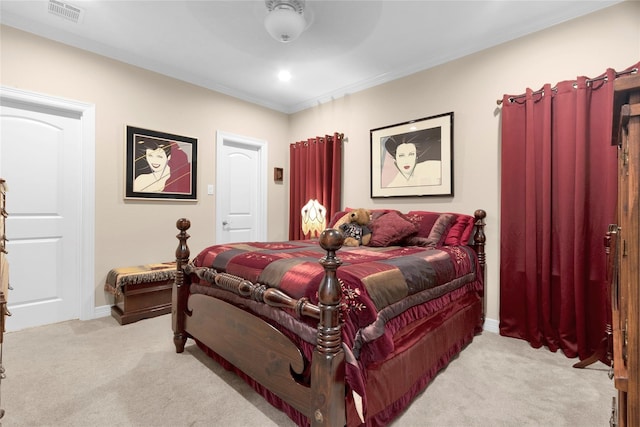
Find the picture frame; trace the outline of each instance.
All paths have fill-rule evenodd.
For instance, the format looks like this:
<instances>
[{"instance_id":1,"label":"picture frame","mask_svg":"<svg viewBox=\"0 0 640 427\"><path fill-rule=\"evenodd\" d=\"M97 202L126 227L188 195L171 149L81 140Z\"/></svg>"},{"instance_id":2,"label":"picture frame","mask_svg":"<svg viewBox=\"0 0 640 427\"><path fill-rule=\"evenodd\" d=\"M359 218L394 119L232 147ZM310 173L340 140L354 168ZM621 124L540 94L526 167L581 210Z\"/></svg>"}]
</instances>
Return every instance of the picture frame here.
<instances>
[{"instance_id":1,"label":"picture frame","mask_svg":"<svg viewBox=\"0 0 640 427\"><path fill-rule=\"evenodd\" d=\"M197 201L197 139L193 138L131 126L126 126L125 185L125 199L151 199L185 201Z\"/></svg>"},{"instance_id":2,"label":"picture frame","mask_svg":"<svg viewBox=\"0 0 640 427\"><path fill-rule=\"evenodd\" d=\"M454 112L441 114L370 130L371 162L370 174L371 182L370 192L371 198L441 196L454 196L453 173L453 126Z\"/></svg>"},{"instance_id":3,"label":"picture frame","mask_svg":"<svg viewBox=\"0 0 640 427\"><path fill-rule=\"evenodd\" d=\"M283 168L275 167L274 170L274 182L278 183L282 183L284 175Z\"/></svg>"}]
</instances>

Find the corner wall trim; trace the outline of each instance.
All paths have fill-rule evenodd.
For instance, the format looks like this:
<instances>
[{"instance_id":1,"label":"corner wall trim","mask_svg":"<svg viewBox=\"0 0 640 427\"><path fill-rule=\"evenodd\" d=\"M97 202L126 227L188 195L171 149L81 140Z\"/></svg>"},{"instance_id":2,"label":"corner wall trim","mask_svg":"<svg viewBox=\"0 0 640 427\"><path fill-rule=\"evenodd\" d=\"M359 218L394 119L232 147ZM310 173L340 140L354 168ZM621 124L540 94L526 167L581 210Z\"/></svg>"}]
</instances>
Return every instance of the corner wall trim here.
<instances>
[{"instance_id":1,"label":"corner wall trim","mask_svg":"<svg viewBox=\"0 0 640 427\"><path fill-rule=\"evenodd\" d=\"M111 305L102 305L104 306L99 306L94 308L93 315L93 319L101 318L109 316L111 313Z\"/></svg>"},{"instance_id":2,"label":"corner wall trim","mask_svg":"<svg viewBox=\"0 0 640 427\"><path fill-rule=\"evenodd\" d=\"M499 333L499 321L494 319L486 318L483 326L483 330L494 333Z\"/></svg>"}]
</instances>

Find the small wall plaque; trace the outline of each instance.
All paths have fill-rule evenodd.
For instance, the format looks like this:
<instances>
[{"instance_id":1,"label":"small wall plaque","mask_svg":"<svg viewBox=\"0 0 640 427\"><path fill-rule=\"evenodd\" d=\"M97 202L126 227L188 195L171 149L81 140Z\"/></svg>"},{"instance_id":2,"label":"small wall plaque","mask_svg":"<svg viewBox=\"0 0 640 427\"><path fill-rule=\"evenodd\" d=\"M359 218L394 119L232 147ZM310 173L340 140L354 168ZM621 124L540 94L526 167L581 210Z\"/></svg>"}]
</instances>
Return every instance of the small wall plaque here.
<instances>
[{"instance_id":1,"label":"small wall plaque","mask_svg":"<svg viewBox=\"0 0 640 427\"><path fill-rule=\"evenodd\" d=\"M275 168L274 169L274 181L277 182L283 182L283 168L279 168L277 167Z\"/></svg>"}]
</instances>

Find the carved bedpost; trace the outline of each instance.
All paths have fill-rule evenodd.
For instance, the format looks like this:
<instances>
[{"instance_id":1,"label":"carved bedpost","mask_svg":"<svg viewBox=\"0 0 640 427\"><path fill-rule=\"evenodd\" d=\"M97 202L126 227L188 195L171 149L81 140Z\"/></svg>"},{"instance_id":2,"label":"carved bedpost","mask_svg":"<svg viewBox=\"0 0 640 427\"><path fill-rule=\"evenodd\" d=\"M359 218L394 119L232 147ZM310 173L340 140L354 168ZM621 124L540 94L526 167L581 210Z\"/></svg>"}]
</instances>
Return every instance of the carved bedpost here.
<instances>
[{"instance_id":1,"label":"carved bedpost","mask_svg":"<svg viewBox=\"0 0 640 427\"><path fill-rule=\"evenodd\" d=\"M483 307L482 318L483 324L486 314L486 276L485 272L486 268L486 262L485 245L486 237L484 232L486 212L481 209L479 209L474 212L475 222L474 244L480 266L482 271L481 272L483 279L484 286L482 294L483 300Z\"/></svg>"},{"instance_id":2,"label":"carved bedpost","mask_svg":"<svg viewBox=\"0 0 640 427\"><path fill-rule=\"evenodd\" d=\"M484 273L486 261L485 246L486 237L484 232L486 212L481 209L479 209L474 212L476 231L475 229L474 240L475 248L478 255L478 259Z\"/></svg>"},{"instance_id":3,"label":"carved bedpost","mask_svg":"<svg viewBox=\"0 0 640 427\"><path fill-rule=\"evenodd\" d=\"M189 261L190 251L187 244L187 239L191 236L186 232L190 227L190 221L185 218L181 218L176 222L176 226L180 231L177 236L179 243L175 253L176 255L176 274L172 294L172 327L174 334L174 343L177 353L183 353L187 338L185 330L185 321L187 300L189 292L189 284L185 282L185 276L183 268Z\"/></svg>"},{"instance_id":4,"label":"carved bedpost","mask_svg":"<svg viewBox=\"0 0 640 427\"><path fill-rule=\"evenodd\" d=\"M344 239L342 233L334 229L327 229L321 233L319 241L322 248L327 251L327 255L319 261L325 269L325 275L320 284L318 292L320 315L317 337L317 345L314 351L311 371L312 403L313 414L311 414L310 421L313 426L344 426L346 423L344 369L344 353L342 347L340 315L340 308L342 293L341 287L335 272L341 263L334 253L342 246Z\"/></svg>"}]
</instances>

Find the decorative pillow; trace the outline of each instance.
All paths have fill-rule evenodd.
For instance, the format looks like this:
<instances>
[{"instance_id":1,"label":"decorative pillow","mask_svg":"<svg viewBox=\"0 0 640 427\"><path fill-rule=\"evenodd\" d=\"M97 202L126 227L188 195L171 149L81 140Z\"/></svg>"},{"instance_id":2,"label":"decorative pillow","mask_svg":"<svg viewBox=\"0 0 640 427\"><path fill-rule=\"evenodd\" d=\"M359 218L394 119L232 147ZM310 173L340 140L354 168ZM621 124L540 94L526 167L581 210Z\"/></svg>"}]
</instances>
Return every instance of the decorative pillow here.
<instances>
[{"instance_id":1,"label":"decorative pillow","mask_svg":"<svg viewBox=\"0 0 640 427\"><path fill-rule=\"evenodd\" d=\"M403 240L417 231L416 225L407 219L404 215L397 211L389 211L371 222L372 236L368 246L385 247L400 243Z\"/></svg>"},{"instance_id":2,"label":"decorative pillow","mask_svg":"<svg viewBox=\"0 0 640 427\"><path fill-rule=\"evenodd\" d=\"M344 217L354 209L347 206L343 211L336 212L333 216L331 220L328 225L328 228L336 228L336 224L341 221ZM384 214L392 211L388 209L370 209L371 213L372 221L378 218Z\"/></svg>"},{"instance_id":3,"label":"decorative pillow","mask_svg":"<svg viewBox=\"0 0 640 427\"><path fill-rule=\"evenodd\" d=\"M417 237L428 238L432 228L435 223L441 214L437 212L419 211L411 211L405 216L417 226Z\"/></svg>"},{"instance_id":4,"label":"decorative pillow","mask_svg":"<svg viewBox=\"0 0 640 427\"><path fill-rule=\"evenodd\" d=\"M347 208L343 211L339 211L334 214L331 219L327 227L330 228L335 228L335 224L351 211L351 209Z\"/></svg>"},{"instance_id":5,"label":"decorative pillow","mask_svg":"<svg viewBox=\"0 0 640 427\"><path fill-rule=\"evenodd\" d=\"M405 242L405 244L410 245L428 247L437 247L443 244L448 232L450 229L456 218L455 214L444 213L438 215L427 237L422 237L419 233L415 236L410 236Z\"/></svg>"},{"instance_id":6,"label":"decorative pillow","mask_svg":"<svg viewBox=\"0 0 640 427\"><path fill-rule=\"evenodd\" d=\"M473 232L474 234L475 228L475 224L476 220L475 217L470 216L468 220L468 222L467 226L463 232L461 239L461 243L462 242L466 244L473 240L472 237Z\"/></svg>"},{"instance_id":7,"label":"decorative pillow","mask_svg":"<svg viewBox=\"0 0 640 427\"><path fill-rule=\"evenodd\" d=\"M384 209L374 209L376 210L371 210L371 220L374 221L376 220L385 214L391 211L392 210Z\"/></svg>"},{"instance_id":8,"label":"decorative pillow","mask_svg":"<svg viewBox=\"0 0 640 427\"><path fill-rule=\"evenodd\" d=\"M447 234L444 245L465 245L469 242L475 223L475 218L468 215L457 214L456 222L451 227Z\"/></svg>"}]
</instances>

